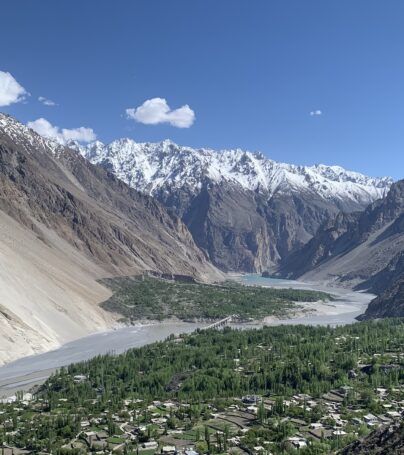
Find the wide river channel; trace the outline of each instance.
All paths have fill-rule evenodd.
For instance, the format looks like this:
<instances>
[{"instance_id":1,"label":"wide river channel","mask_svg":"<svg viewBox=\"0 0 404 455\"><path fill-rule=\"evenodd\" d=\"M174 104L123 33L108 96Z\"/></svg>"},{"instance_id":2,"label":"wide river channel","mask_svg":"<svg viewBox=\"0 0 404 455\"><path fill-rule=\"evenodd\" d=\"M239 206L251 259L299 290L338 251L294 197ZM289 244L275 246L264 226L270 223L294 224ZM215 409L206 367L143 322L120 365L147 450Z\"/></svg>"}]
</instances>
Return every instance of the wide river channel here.
<instances>
[{"instance_id":1,"label":"wide river channel","mask_svg":"<svg viewBox=\"0 0 404 455\"><path fill-rule=\"evenodd\" d=\"M130 326L91 335L66 344L55 350L41 354L25 357L0 367L0 398L9 397L19 390L29 390L33 385L42 383L53 372L62 366L88 359L100 354L111 353L120 353L132 347L139 347L157 341L165 340L170 334L188 333L206 325L202 323L168 322L162 323ZM246 285L266 286L299 289L310 289L326 291L335 296L337 300L327 303L311 304L303 305L307 311L300 312L293 317L282 320L275 320L269 317L265 322L246 324L230 324L236 328L257 328L263 325L295 324L328 325L333 326L347 324L355 321L356 316L364 312L373 295L336 288L329 288L316 284L303 283L296 281L266 278L253 274L235 277L236 279Z\"/></svg>"}]
</instances>

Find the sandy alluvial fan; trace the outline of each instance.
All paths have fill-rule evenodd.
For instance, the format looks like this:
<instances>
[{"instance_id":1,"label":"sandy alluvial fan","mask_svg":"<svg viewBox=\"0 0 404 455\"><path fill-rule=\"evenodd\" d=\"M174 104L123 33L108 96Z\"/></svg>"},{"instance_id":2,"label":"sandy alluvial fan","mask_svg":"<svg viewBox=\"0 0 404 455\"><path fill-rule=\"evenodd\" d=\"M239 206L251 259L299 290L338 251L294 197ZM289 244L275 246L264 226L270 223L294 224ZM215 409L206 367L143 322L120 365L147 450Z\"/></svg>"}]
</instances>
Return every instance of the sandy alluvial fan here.
<instances>
[{"instance_id":1,"label":"sandy alluvial fan","mask_svg":"<svg viewBox=\"0 0 404 455\"><path fill-rule=\"evenodd\" d=\"M94 331L110 327L114 322L113 318L98 307L98 303L110 297L110 291L96 282L101 277L135 274L145 270L192 275L201 280L221 279L221 273L208 263L203 253L198 249L184 224L174 215L170 214L155 200L132 189L102 168L94 166L76 152L43 138L9 116L0 113L0 363L58 346L62 343Z\"/></svg>"}]
</instances>

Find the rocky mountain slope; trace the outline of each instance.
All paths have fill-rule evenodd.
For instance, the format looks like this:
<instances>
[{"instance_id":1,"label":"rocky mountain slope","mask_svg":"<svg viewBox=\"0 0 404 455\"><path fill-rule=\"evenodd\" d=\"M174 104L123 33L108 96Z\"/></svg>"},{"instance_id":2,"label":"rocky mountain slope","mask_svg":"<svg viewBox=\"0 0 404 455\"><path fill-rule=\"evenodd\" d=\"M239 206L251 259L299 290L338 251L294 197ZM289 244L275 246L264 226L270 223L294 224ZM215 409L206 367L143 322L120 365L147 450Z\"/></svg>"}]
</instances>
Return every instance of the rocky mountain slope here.
<instances>
[{"instance_id":1,"label":"rocky mountain slope","mask_svg":"<svg viewBox=\"0 0 404 455\"><path fill-rule=\"evenodd\" d=\"M388 265L377 274L369 280L372 284L370 290L379 296L371 301L365 313L358 319L362 320L374 318L393 317L404 317L404 251L401 251L390 261ZM366 282L362 286L366 285Z\"/></svg>"},{"instance_id":2,"label":"rocky mountain slope","mask_svg":"<svg viewBox=\"0 0 404 455\"><path fill-rule=\"evenodd\" d=\"M110 297L110 291L95 281L106 276L131 275L144 270L191 275L200 280L220 279L221 275L206 259L205 255L196 247L188 230L178 217L168 213L160 204L148 196L139 193L100 167L94 166L74 151L43 138L9 116L0 113L0 362L54 347L68 340L111 326L113 318L98 307L98 303Z\"/></svg>"},{"instance_id":3,"label":"rocky mountain slope","mask_svg":"<svg viewBox=\"0 0 404 455\"><path fill-rule=\"evenodd\" d=\"M371 289L373 277L388 265L394 256L404 249L404 179L393 184L386 197L371 204L364 211L349 214L339 213L334 220L328 221L321 226L314 238L288 258L280 269L280 274L293 278L299 278L335 281L357 285L366 281L367 287Z\"/></svg>"},{"instance_id":4,"label":"rocky mountain slope","mask_svg":"<svg viewBox=\"0 0 404 455\"><path fill-rule=\"evenodd\" d=\"M396 455L404 455L404 423L400 424L394 424L388 427L382 427L372 432L366 437L361 440L355 441L345 448L337 453L340 455L389 455L387 454Z\"/></svg>"},{"instance_id":5,"label":"rocky mountain slope","mask_svg":"<svg viewBox=\"0 0 404 455\"><path fill-rule=\"evenodd\" d=\"M337 166L297 166L275 162L265 158L262 154L233 150L216 151L208 149L195 149L179 146L169 141L158 143L137 143L129 139L121 139L106 145L96 142L85 147L72 143L88 160L111 171L120 179L143 193L152 195L181 217L191 232L196 243L206 252L213 263L224 270L249 271L262 271L272 266L308 241L322 223L341 210L349 212L363 209L370 203L384 195L392 183L389 178L378 179L347 171Z\"/></svg>"},{"instance_id":6,"label":"rocky mountain slope","mask_svg":"<svg viewBox=\"0 0 404 455\"><path fill-rule=\"evenodd\" d=\"M378 297L371 301L365 313L357 319L362 320L390 317L404 317L404 273L402 273L401 277L389 288L382 292Z\"/></svg>"},{"instance_id":7,"label":"rocky mountain slope","mask_svg":"<svg viewBox=\"0 0 404 455\"><path fill-rule=\"evenodd\" d=\"M325 281L354 287L358 290L368 290L379 296L372 301L363 318L394 316L404 316L404 179L393 184L387 196L370 205L365 211L351 214L339 214L334 220L323 224L315 236L302 248L291 255L284 263L279 273L284 276L306 280Z\"/></svg>"}]
</instances>

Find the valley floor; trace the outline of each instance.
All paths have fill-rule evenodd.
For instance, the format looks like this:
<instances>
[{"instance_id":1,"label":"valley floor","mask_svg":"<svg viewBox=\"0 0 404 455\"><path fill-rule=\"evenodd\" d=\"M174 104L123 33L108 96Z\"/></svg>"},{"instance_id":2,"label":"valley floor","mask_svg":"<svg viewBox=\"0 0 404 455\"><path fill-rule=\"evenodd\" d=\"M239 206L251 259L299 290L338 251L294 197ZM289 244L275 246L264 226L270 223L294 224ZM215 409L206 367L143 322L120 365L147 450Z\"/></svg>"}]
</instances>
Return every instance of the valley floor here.
<instances>
[{"instance_id":1,"label":"valley floor","mask_svg":"<svg viewBox=\"0 0 404 455\"><path fill-rule=\"evenodd\" d=\"M99 332L89 336L80 338L51 351L19 359L0 368L0 397L8 397L21 389L27 390L34 385L43 383L51 373L62 366L75 362L92 358L97 355L110 352L119 353L133 347L137 347L160 340L164 339L173 333L186 333L208 324L203 322L197 323L187 323L170 319L163 322L150 321L132 326ZM369 294L354 292L343 289L329 288L293 281L288 282L263 278L256 275L237 275L237 279L242 279L244 284L252 284L270 286L302 288L320 290L324 292L331 292L337 299L330 302L299 302L299 309L295 310L287 317L277 318L271 315L261 320L242 324L236 323L231 326L238 328L258 328L264 325L296 324L313 325L339 325L348 324L355 321L355 317L363 312L373 296Z\"/></svg>"},{"instance_id":2,"label":"valley floor","mask_svg":"<svg viewBox=\"0 0 404 455\"><path fill-rule=\"evenodd\" d=\"M222 454L226 453L328 455L333 454L376 429L399 427L404 415L403 319L387 319L335 327L267 327L260 330L212 330L176 337L116 356L103 356L65 368L54 376L35 396L18 394L13 402L0 404L0 435L6 443L7 450L49 453L91 453L95 451L147 455L158 454Z\"/></svg>"},{"instance_id":3,"label":"valley floor","mask_svg":"<svg viewBox=\"0 0 404 455\"><path fill-rule=\"evenodd\" d=\"M332 295L335 300L327 302L322 301L310 302L299 302L300 307L290 312L290 317L286 318L279 318L267 317L263 320L265 325L284 324L329 325L333 326L347 324L355 322L357 316L363 314L370 302L376 296L369 293L352 291L351 289L334 286L324 282L307 282L274 278L265 278L258 274L232 274L227 275L231 278L245 285L266 287L270 287L275 289L286 288L324 292Z\"/></svg>"}]
</instances>

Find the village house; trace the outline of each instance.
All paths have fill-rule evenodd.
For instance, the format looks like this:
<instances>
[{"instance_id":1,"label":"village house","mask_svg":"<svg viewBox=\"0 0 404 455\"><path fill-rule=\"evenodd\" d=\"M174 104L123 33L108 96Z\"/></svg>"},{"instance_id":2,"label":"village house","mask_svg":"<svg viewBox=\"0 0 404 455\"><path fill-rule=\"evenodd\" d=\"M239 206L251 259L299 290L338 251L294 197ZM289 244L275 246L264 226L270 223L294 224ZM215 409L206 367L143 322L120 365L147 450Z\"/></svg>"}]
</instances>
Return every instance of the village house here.
<instances>
[{"instance_id":1,"label":"village house","mask_svg":"<svg viewBox=\"0 0 404 455\"><path fill-rule=\"evenodd\" d=\"M161 450L161 453L167 455L175 455L177 452L177 450L175 446L163 446Z\"/></svg>"},{"instance_id":2,"label":"village house","mask_svg":"<svg viewBox=\"0 0 404 455\"><path fill-rule=\"evenodd\" d=\"M184 455L198 455L198 452L197 452L192 449L186 449L184 453Z\"/></svg>"},{"instance_id":3,"label":"village house","mask_svg":"<svg viewBox=\"0 0 404 455\"><path fill-rule=\"evenodd\" d=\"M389 411L385 413L387 414L386 415L391 418L395 420L400 419L402 418L400 417L402 417L400 413L396 411Z\"/></svg>"},{"instance_id":4,"label":"village house","mask_svg":"<svg viewBox=\"0 0 404 455\"><path fill-rule=\"evenodd\" d=\"M300 449L307 446L307 440L303 438L299 437L289 437L287 440L292 447L298 449Z\"/></svg>"},{"instance_id":5,"label":"village house","mask_svg":"<svg viewBox=\"0 0 404 455\"><path fill-rule=\"evenodd\" d=\"M372 414L369 413L363 417L364 421L370 426L373 426L377 424L378 422L378 418Z\"/></svg>"},{"instance_id":6,"label":"village house","mask_svg":"<svg viewBox=\"0 0 404 455\"><path fill-rule=\"evenodd\" d=\"M155 450L158 448L158 443L156 441L152 440L153 441L144 442L142 445L142 446L144 449Z\"/></svg>"},{"instance_id":7,"label":"village house","mask_svg":"<svg viewBox=\"0 0 404 455\"><path fill-rule=\"evenodd\" d=\"M323 424L321 423L311 423L309 427L311 429L318 429L323 428Z\"/></svg>"}]
</instances>

